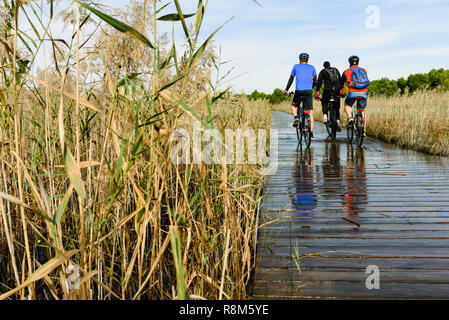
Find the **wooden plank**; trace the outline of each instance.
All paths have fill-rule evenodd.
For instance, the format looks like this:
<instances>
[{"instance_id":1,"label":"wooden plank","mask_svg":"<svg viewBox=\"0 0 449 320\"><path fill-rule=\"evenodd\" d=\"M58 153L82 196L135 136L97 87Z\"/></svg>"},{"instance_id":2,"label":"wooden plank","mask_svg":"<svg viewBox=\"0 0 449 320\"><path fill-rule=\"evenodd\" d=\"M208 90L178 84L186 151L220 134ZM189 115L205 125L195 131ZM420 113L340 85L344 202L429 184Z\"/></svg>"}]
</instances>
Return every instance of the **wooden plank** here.
<instances>
[{"instance_id":1,"label":"wooden plank","mask_svg":"<svg viewBox=\"0 0 449 320\"><path fill-rule=\"evenodd\" d=\"M317 230L324 232L328 231L331 232L346 232L350 235L355 233L366 232L399 232L428 231L432 231L449 232L449 224L439 223L416 224L400 223L390 223L368 224L360 224L360 228L354 224L342 220L342 222L338 221L340 223L321 223L299 224L291 224L291 231L283 225L275 224L271 224L263 228L259 229L259 233L270 232L276 232L288 234L296 231L298 232L312 230L310 231Z\"/></svg>"},{"instance_id":2,"label":"wooden plank","mask_svg":"<svg viewBox=\"0 0 449 320\"><path fill-rule=\"evenodd\" d=\"M357 238L362 239L384 239L386 238L393 239L447 239L449 235L447 230L440 231L436 230L419 230L415 229L409 230L381 230L383 229L372 230L361 228L343 228L339 229L307 228L303 228L295 228L288 232L282 229L264 229L264 238L272 237L272 239L289 237L300 238L306 238L310 239L315 238L342 238L353 239Z\"/></svg>"},{"instance_id":3,"label":"wooden plank","mask_svg":"<svg viewBox=\"0 0 449 320\"><path fill-rule=\"evenodd\" d=\"M380 251L384 249L403 248L413 247L417 249L422 248L447 248L447 254L449 257L449 238L441 239L442 238L427 239L403 239L381 238L374 238L370 239L356 238L308 238L290 237L285 237L273 238L269 246L271 249L284 247L297 246L301 248L324 247L336 248L336 247L344 249L349 248L374 248Z\"/></svg>"},{"instance_id":4,"label":"wooden plank","mask_svg":"<svg viewBox=\"0 0 449 320\"><path fill-rule=\"evenodd\" d=\"M449 259L445 258L415 258L411 259L403 258L387 258L365 257L357 258L341 256L342 257L323 257L317 256L315 257L307 257L300 260L300 265L302 270L324 269L366 269L367 266L372 265L376 265L381 269L387 269L392 270L396 269L405 270L413 269L422 270L449 270ZM295 266L295 264L291 257L287 257L265 256L263 261L260 261L258 267L278 270Z\"/></svg>"},{"instance_id":5,"label":"wooden plank","mask_svg":"<svg viewBox=\"0 0 449 320\"><path fill-rule=\"evenodd\" d=\"M367 267L363 267L356 269L324 269L316 270L301 269L301 273L296 267L290 268L271 269L273 268L260 268L257 275L258 281L325 281L348 282L357 282L364 283L369 275L365 273ZM445 284L449 284L449 270L421 270L417 269L413 270L391 270L380 268L380 281L382 284L391 283L412 283L431 284L435 283Z\"/></svg>"},{"instance_id":6,"label":"wooden plank","mask_svg":"<svg viewBox=\"0 0 449 320\"><path fill-rule=\"evenodd\" d=\"M311 217L306 216L304 217L297 217L277 219L263 219L264 223L270 222L283 223L287 229L292 224L303 225L322 225L329 224L333 225L344 224L350 223L346 219L352 220L358 223L363 226L372 224L377 225L395 225L406 224L410 226L417 225L442 224L449 225L449 220L445 218L409 218L397 219L393 218L385 219L385 217L361 218L355 219L351 217L346 216L334 217L330 216L326 218L315 217L311 216Z\"/></svg>"},{"instance_id":7,"label":"wooden plank","mask_svg":"<svg viewBox=\"0 0 449 320\"><path fill-rule=\"evenodd\" d=\"M349 257L383 257L388 258L392 257L411 258L449 258L449 251L447 247L433 247L411 248L393 247L389 248L371 247L346 247L342 248L337 246L321 247L299 247L300 255L320 255L330 257L340 257L344 256ZM266 256L283 257L291 257L295 252L295 246L290 247L285 247L259 248L259 252L262 257Z\"/></svg>"},{"instance_id":8,"label":"wooden plank","mask_svg":"<svg viewBox=\"0 0 449 320\"><path fill-rule=\"evenodd\" d=\"M353 283L323 282L309 282L311 281L295 282L286 281L284 282L264 282L256 283L254 290L256 293L254 299L268 298L277 297L299 299L309 298L318 299L414 299L449 299L449 284L417 284L399 283L393 284L389 283L385 284L380 283L380 290L368 290L364 283Z\"/></svg>"},{"instance_id":9,"label":"wooden plank","mask_svg":"<svg viewBox=\"0 0 449 320\"><path fill-rule=\"evenodd\" d=\"M406 210L399 210L389 207L385 210L379 210L371 208L365 208L361 214L359 214L359 218L366 218L377 217L381 218L398 217L413 217L449 219L449 207L441 211L435 210L431 207L419 208L409 208ZM283 216L287 217L291 216L300 215L308 211L305 210L292 209L289 201L282 209L276 208L277 209L262 208L263 213L268 217L272 216ZM335 215L339 215L348 211L347 207L342 207L334 209L316 207L313 211L313 217L326 217L333 214Z\"/></svg>"},{"instance_id":10,"label":"wooden plank","mask_svg":"<svg viewBox=\"0 0 449 320\"><path fill-rule=\"evenodd\" d=\"M319 133L325 129L317 123L318 138L314 140L310 153L296 146L294 131L290 127L291 117L281 113L273 113L273 126L279 128L282 137L279 141L279 168L276 174L268 178L264 187L264 198L259 223L264 226L258 230L258 266L255 277L254 298L286 299L307 298L352 299L449 298L449 160L437 157L429 157L415 152L405 151L367 139L364 149L351 148L347 143L326 143ZM374 264L380 268L381 290L368 290L365 285L366 267ZM313 205L307 210L292 209L292 199L301 201L301 197ZM355 212L360 215L356 218L347 214ZM345 142L343 137L339 136L338 140ZM358 225L346 220L353 219ZM313 163L306 163L309 159L313 159Z\"/></svg>"}]
</instances>

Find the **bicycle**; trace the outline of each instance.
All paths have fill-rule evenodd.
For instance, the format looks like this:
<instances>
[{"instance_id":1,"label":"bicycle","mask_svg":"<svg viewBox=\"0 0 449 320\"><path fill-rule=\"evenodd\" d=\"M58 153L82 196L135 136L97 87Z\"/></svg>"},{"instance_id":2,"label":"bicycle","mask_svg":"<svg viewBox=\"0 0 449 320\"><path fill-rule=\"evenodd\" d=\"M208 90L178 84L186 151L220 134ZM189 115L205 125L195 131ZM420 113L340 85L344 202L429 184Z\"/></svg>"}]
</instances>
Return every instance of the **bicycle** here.
<instances>
[{"instance_id":1,"label":"bicycle","mask_svg":"<svg viewBox=\"0 0 449 320\"><path fill-rule=\"evenodd\" d=\"M330 120L326 122L326 129L331 140L336 140L336 134L338 131L338 125L337 120L339 120L338 117L338 113L336 107L335 101L340 98L340 95L335 95L337 94L332 93L330 97L329 103L328 106L328 118ZM321 98L317 97L315 99L321 102Z\"/></svg>"},{"instance_id":2,"label":"bicycle","mask_svg":"<svg viewBox=\"0 0 449 320\"><path fill-rule=\"evenodd\" d=\"M311 134L312 136L311 127L311 122L309 113L306 110L305 112L301 103L299 108L298 106L298 112L301 116L300 122L298 126L297 125L296 130L298 141L298 143L301 144L304 137L304 142L308 149L310 147L311 143ZM294 95L294 92L289 92L288 95L290 96Z\"/></svg>"},{"instance_id":3,"label":"bicycle","mask_svg":"<svg viewBox=\"0 0 449 320\"><path fill-rule=\"evenodd\" d=\"M354 120L353 124L348 126L347 127L347 135L349 143L353 143L354 138L354 134L355 134L356 140L356 146L361 147L363 143L365 135L365 119L363 115L363 110L356 109L356 106L358 106L360 100L365 99L361 97L357 97L355 98L356 102L352 107L352 116Z\"/></svg>"}]
</instances>

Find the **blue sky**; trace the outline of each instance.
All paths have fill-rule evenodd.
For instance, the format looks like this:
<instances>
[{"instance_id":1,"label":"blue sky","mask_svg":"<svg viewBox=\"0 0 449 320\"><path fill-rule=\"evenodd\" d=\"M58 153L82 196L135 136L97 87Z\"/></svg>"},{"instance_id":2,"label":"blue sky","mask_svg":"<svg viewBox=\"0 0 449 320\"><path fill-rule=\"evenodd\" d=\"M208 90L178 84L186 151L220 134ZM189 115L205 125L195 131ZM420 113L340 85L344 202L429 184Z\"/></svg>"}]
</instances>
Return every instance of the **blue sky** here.
<instances>
[{"instance_id":1,"label":"blue sky","mask_svg":"<svg viewBox=\"0 0 449 320\"><path fill-rule=\"evenodd\" d=\"M216 44L222 47L223 60L232 60L230 65L235 66L234 75L245 74L231 82L237 91L251 92L255 89L271 93L275 87L285 87L292 65L297 62L297 55L304 50L311 55L311 63L315 65L318 71L322 68L322 64L326 59L342 71L347 66L347 58L353 54L359 55L363 66L367 69L371 78L376 79L383 77L396 78L419 72L427 72L434 68L449 68L449 0L310 0L306 1L290 0L258 0L263 8L258 7L250 0L210 0L206 16L204 34L208 33L232 16L237 16L217 34ZM377 6L379 10L379 29L368 29L365 21L371 17L371 12L367 13L368 6ZM186 12L193 12L197 2L193 0L182 0L181 4Z\"/></svg>"},{"instance_id":2,"label":"blue sky","mask_svg":"<svg viewBox=\"0 0 449 320\"><path fill-rule=\"evenodd\" d=\"M232 16L236 17L220 31L215 38L215 45L222 47L222 60L232 60L225 68L235 67L230 78L243 74L230 82L237 92L244 91L248 93L256 89L260 91L271 92L276 88L284 88L293 64L297 63L298 54L304 51L309 53L311 57L310 63L320 70L324 61L328 60L341 71L347 67L347 58L354 53L361 58L361 65L366 68L371 79L378 79L385 76L394 79L414 73L427 72L434 68L449 68L449 0L443 0L269 0L258 0L263 9L250 0L209 0L204 23L203 36L205 37ZM379 29L367 29L366 22L372 15L366 11L371 5L379 9ZM198 0L180 0L183 10L188 13L195 12ZM117 0L99 1L97 2L116 7L124 6L131 1ZM176 26L177 42L182 43L182 29ZM168 22L162 27L167 31L171 30L172 24ZM174 6L170 5L164 12L169 13L174 12Z\"/></svg>"}]
</instances>

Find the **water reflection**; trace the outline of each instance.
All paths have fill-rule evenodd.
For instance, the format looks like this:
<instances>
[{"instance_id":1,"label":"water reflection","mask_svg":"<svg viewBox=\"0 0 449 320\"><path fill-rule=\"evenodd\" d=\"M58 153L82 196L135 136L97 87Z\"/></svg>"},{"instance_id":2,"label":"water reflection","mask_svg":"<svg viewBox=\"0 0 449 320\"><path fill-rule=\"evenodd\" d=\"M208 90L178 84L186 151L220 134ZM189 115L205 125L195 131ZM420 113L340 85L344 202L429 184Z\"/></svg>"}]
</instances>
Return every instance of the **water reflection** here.
<instances>
[{"instance_id":1,"label":"water reflection","mask_svg":"<svg viewBox=\"0 0 449 320\"><path fill-rule=\"evenodd\" d=\"M337 143L325 143L324 148L322 163L323 182L322 195L324 199L331 199L336 198L339 202L341 198L341 190L343 183L343 169L341 164L340 153L341 144Z\"/></svg>"},{"instance_id":2,"label":"water reflection","mask_svg":"<svg viewBox=\"0 0 449 320\"><path fill-rule=\"evenodd\" d=\"M344 204L349 216L355 216L364 210L368 202L367 189L366 166L365 151L361 148L354 148L350 145L348 145L347 154L347 163L345 171L346 189L344 200Z\"/></svg>"},{"instance_id":3,"label":"water reflection","mask_svg":"<svg viewBox=\"0 0 449 320\"><path fill-rule=\"evenodd\" d=\"M292 169L293 187L288 189L289 196L291 201L292 209L299 210L306 210L310 211L316 208L317 204L317 196L314 190L314 182L313 169L314 165L313 158L313 153L312 149L303 148L300 144L297 149L297 157ZM305 214L307 216L311 216L310 212Z\"/></svg>"},{"instance_id":4,"label":"water reflection","mask_svg":"<svg viewBox=\"0 0 449 320\"><path fill-rule=\"evenodd\" d=\"M323 201L319 204L324 210L339 213L344 212L349 216L356 216L364 211L368 203L366 167L365 150L344 144L331 142L323 144L322 152L317 158L321 158L321 165L315 167L313 149L309 149L298 146L295 160L292 170L292 180L293 186L288 189L288 194L292 209L296 211L302 211L301 216L311 216L313 211L318 205L318 192ZM343 155L346 150L346 159Z\"/></svg>"}]
</instances>

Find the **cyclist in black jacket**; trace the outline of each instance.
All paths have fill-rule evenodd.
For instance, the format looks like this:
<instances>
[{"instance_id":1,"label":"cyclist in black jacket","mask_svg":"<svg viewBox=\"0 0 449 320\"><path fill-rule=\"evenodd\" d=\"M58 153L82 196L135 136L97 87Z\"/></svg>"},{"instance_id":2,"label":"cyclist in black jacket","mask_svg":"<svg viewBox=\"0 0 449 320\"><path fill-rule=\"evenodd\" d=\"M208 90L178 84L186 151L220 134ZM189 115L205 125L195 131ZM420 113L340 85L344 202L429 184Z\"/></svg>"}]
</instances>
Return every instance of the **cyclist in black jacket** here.
<instances>
[{"instance_id":1,"label":"cyclist in black jacket","mask_svg":"<svg viewBox=\"0 0 449 320\"><path fill-rule=\"evenodd\" d=\"M332 94L334 94L335 98L335 103L337 110L337 117L338 131L340 131L340 108L341 106L339 96L339 92L341 77L341 75L337 68L331 67L331 63L326 61L323 65L323 69L319 74L317 83L316 88L316 99L319 100L319 92L324 82L324 87L323 96L321 100L322 104L322 108L324 123L328 121L327 115L329 102Z\"/></svg>"}]
</instances>

